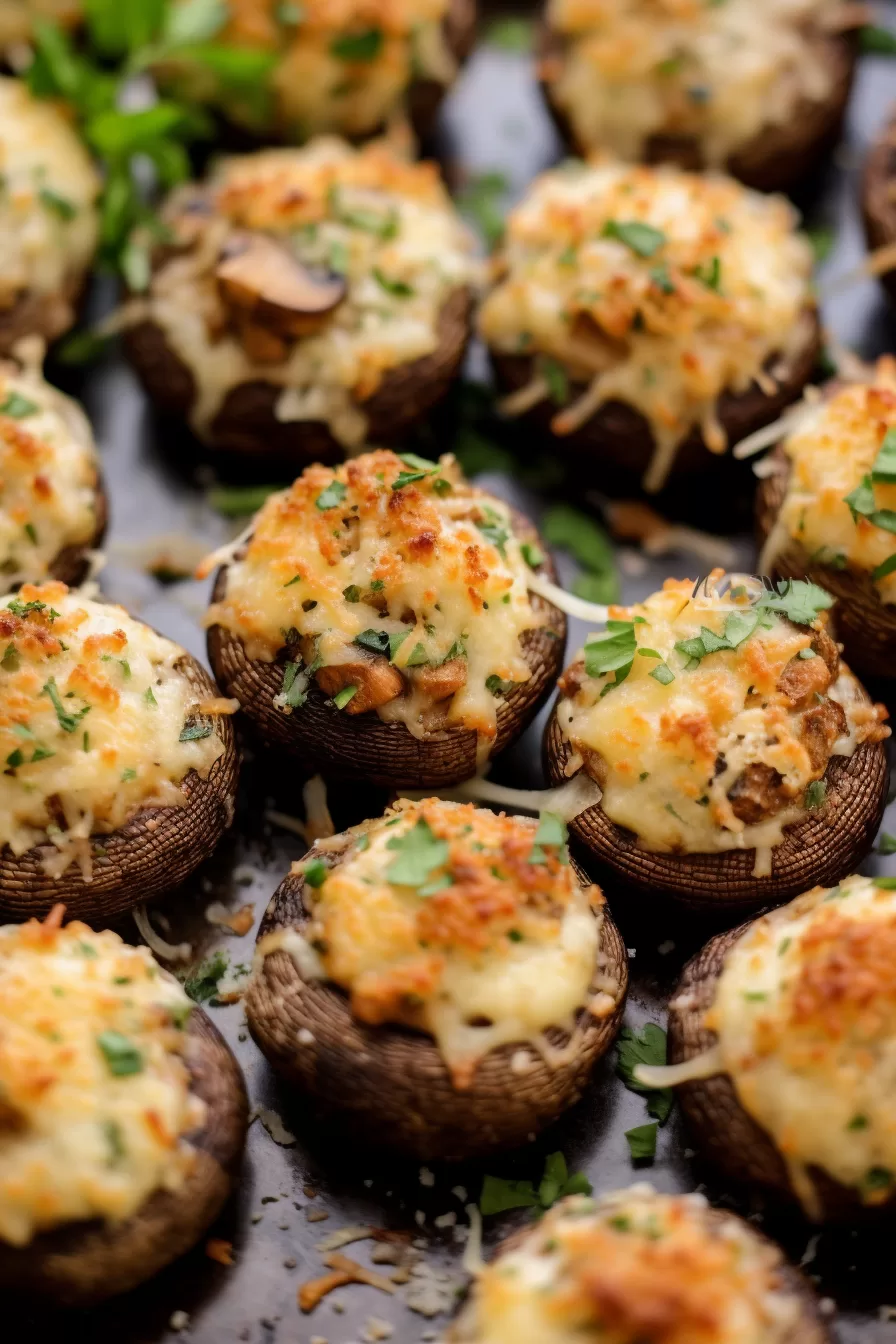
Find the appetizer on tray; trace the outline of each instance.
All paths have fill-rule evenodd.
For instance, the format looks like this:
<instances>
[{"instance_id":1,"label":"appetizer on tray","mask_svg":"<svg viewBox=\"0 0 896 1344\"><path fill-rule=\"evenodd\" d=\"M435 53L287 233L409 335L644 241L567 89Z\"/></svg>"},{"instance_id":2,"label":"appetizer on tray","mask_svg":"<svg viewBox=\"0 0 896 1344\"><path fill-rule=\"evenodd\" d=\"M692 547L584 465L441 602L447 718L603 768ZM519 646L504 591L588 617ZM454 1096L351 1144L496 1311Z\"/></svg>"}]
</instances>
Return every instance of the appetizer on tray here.
<instances>
[{"instance_id":1,"label":"appetizer on tray","mask_svg":"<svg viewBox=\"0 0 896 1344\"><path fill-rule=\"evenodd\" d=\"M278 1072L347 1125L361 1141L398 1150L406 1157L460 1159L527 1142L579 1098L596 1060L609 1048L620 1023L627 983L626 952L598 889L568 857L561 817L545 813L538 822L430 798L421 802L398 801L386 814L314 846L279 887L260 930L254 973L245 1001L251 1033Z\"/></svg>"}]
</instances>

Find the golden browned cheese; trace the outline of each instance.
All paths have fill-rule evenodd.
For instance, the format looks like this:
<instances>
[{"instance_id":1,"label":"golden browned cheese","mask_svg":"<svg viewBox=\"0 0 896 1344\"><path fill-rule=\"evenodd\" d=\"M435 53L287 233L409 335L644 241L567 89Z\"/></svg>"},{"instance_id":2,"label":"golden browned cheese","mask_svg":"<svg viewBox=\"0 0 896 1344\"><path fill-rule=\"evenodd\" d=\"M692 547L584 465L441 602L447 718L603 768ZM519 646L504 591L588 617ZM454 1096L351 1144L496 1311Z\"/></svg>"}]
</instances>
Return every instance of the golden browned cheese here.
<instances>
[{"instance_id":1,"label":"golden browned cheese","mask_svg":"<svg viewBox=\"0 0 896 1344\"><path fill-rule=\"evenodd\" d=\"M713 1222L706 1201L699 1195L667 1196L642 1184L594 1199L574 1195L553 1208L536 1225L480 1271L470 1301L450 1335L451 1344L614 1344L779 1344L792 1337L799 1304L779 1281L780 1252L757 1238L746 1224L731 1216L722 1227Z\"/></svg>"},{"instance_id":2,"label":"golden browned cheese","mask_svg":"<svg viewBox=\"0 0 896 1344\"><path fill-rule=\"evenodd\" d=\"M334 981L349 993L352 1015L372 1025L397 1021L433 1034L458 1086L468 1084L475 1061L498 1044L536 1040L549 1025L572 1029L577 1011L587 1005L596 1017L607 1016L614 1010L621 986L598 969L602 898L598 887L582 888L568 859L563 822L548 813L539 822L433 799L417 803L401 800L380 819L358 828L349 855L326 873L318 860L296 866L305 876L313 916L307 930L273 933L258 946L262 957L281 947L296 954L306 972Z\"/></svg>"},{"instance_id":3,"label":"golden browned cheese","mask_svg":"<svg viewBox=\"0 0 896 1344\"><path fill-rule=\"evenodd\" d=\"M350 714L375 709L381 718L399 720L420 737L435 720L475 729L486 744L495 738L498 697L531 676L519 642L522 633L543 623L532 607L527 588L530 565L541 559L516 537L507 505L468 484L451 456L434 463L380 449L334 469L313 465L286 491L270 497L255 520L246 553L228 566L226 594L210 608L205 622L226 628L243 640L249 657L272 661L284 645L284 631L294 630L291 661L277 705L286 713L299 713L309 678L314 674L326 695L349 697L336 703Z\"/></svg>"}]
</instances>

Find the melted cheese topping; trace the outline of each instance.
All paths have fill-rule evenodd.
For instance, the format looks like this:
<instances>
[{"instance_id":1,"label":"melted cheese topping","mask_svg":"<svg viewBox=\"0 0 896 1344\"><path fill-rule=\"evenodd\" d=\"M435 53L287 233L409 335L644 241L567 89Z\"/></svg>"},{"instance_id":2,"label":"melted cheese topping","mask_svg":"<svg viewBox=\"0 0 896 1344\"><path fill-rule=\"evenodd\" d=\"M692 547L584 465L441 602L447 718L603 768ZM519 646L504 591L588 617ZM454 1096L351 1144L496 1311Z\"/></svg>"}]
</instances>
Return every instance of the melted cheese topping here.
<instances>
[{"instance_id":1,"label":"melted cheese topping","mask_svg":"<svg viewBox=\"0 0 896 1344\"><path fill-rule=\"evenodd\" d=\"M97 457L90 425L79 406L32 372L21 372L12 365L0 365L0 571L8 585L43 579L63 548L90 543L96 534Z\"/></svg>"},{"instance_id":2,"label":"melted cheese topping","mask_svg":"<svg viewBox=\"0 0 896 1344\"><path fill-rule=\"evenodd\" d=\"M701 0L550 0L547 19L552 31L565 40L563 53L546 57L541 66L553 98L569 118L579 144L610 149L622 159L643 159L654 136L666 135L697 140L708 167L723 167L729 156L769 127L785 125L801 100L824 104L834 90L820 35L856 21L849 0L729 0L714 4Z\"/></svg>"},{"instance_id":3,"label":"melted cheese topping","mask_svg":"<svg viewBox=\"0 0 896 1344\"><path fill-rule=\"evenodd\" d=\"M792 1338L799 1312L798 1300L779 1281L782 1258L776 1247L758 1239L746 1223L729 1214L721 1223L710 1222L706 1202L700 1195L658 1195L649 1186L638 1185L594 1199L576 1196L564 1200L480 1272L472 1299L449 1337L453 1344L664 1344L781 1344Z\"/></svg>"},{"instance_id":4,"label":"melted cheese topping","mask_svg":"<svg viewBox=\"0 0 896 1344\"><path fill-rule=\"evenodd\" d=\"M471 236L456 214L433 163L407 163L378 142L357 151L335 139L321 137L302 149L272 150L224 161L205 189L183 188L173 195L163 215L182 247L155 272L147 300L130 305L126 321L157 321L176 352L193 374L197 392L190 416L196 433L206 435L229 390L258 378L285 389L276 413L281 421L323 420L341 444L357 448L366 436L365 404L391 369L432 353L439 344L438 319L449 295L473 282L478 273ZM292 342L283 341L281 354L262 364L254 362L228 323L214 271L229 238L246 230L273 234L305 264L345 273L349 292L319 331ZM211 211L196 210L200 202Z\"/></svg>"},{"instance_id":5,"label":"melted cheese topping","mask_svg":"<svg viewBox=\"0 0 896 1344\"><path fill-rule=\"evenodd\" d=\"M47 864L56 876L77 856L86 880L90 873L90 834L114 832L141 807L185 805L181 782L194 769L203 779L225 748L208 720L197 719L197 693L177 666L185 652L115 605L90 601L58 582L26 586L0 604L0 757L6 764L0 779L0 842L18 855L49 838L61 851Z\"/></svg>"},{"instance_id":6,"label":"melted cheese topping","mask_svg":"<svg viewBox=\"0 0 896 1344\"><path fill-rule=\"evenodd\" d=\"M205 1106L189 1092L189 1077L183 1058L186 1022L192 1005L181 987L159 968L146 948L128 946L112 931L96 933L80 922L58 927L62 906L46 922L0 927L0 1242L26 1246L35 1234L68 1222L99 1217L114 1223L132 1216L156 1189L178 1189L193 1163L193 1153L182 1137L204 1120Z\"/></svg>"},{"instance_id":7,"label":"melted cheese topping","mask_svg":"<svg viewBox=\"0 0 896 1344\"><path fill-rule=\"evenodd\" d=\"M307 950L299 962L303 974L315 973L307 952L318 955L317 975L334 981L350 994L352 1016L367 1023L399 1022L424 1030L434 1037L458 1087L469 1086L477 1060L499 1044L530 1041L551 1057L543 1032L552 1025L573 1033L578 1010L592 1002L595 1015L606 1016L614 1009L620 986L598 968L603 898L597 887L581 888L563 844L537 843L538 822L434 799L419 802L399 801L384 817L358 828L355 848L315 887L305 886L313 902L311 925L301 937ZM295 952L296 932L273 934L258 946L262 956L281 948Z\"/></svg>"},{"instance_id":8,"label":"melted cheese topping","mask_svg":"<svg viewBox=\"0 0 896 1344\"><path fill-rule=\"evenodd\" d=\"M782 446L793 467L779 518L779 545L788 537L798 542L814 561L837 568L848 566L873 572L896 556L896 538L891 524L896 520L896 484L883 481L868 481L871 491L868 503L889 528L874 522L874 513L853 513L846 499L869 477L885 436L892 430L896 434L896 360L887 355L879 360L871 381L847 385L827 399L807 407L795 432L785 439ZM873 579L882 601L896 604L896 572Z\"/></svg>"},{"instance_id":9,"label":"melted cheese topping","mask_svg":"<svg viewBox=\"0 0 896 1344\"><path fill-rule=\"evenodd\" d=\"M695 591L691 581L668 579L662 590L630 608L610 611L630 623L624 635L630 642L631 668L619 685L616 671L589 676L583 663L576 664L560 685L566 696L558 705L558 719L564 733L603 789L601 807L611 820L635 833L642 848L655 852L717 852L737 848L766 849L782 841L784 827L804 815L806 807L823 805L824 793L806 796L809 786L823 776L831 755L851 756L860 742L889 735L879 724L886 711L858 700L858 684L844 668L835 677L820 654L812 652L823 624L795 625L771 611L753 607L757 592L745 583L723 595L711 583ZM713 647L728 629L741 641L734 647ZM684 647L695 640L712 651ZM741 623L736 634L729 621Z\"/></svg>"},{"instance_id":10,"label":"melted cheese topping","mask_svg":"<svg viewBox=\"0 0 896 1344\"><path fill-rule=\"evenodd\" d=\"M272 128L294 140L324 132L338 132L353 138L372 134L392 118L406 112L406 96L411 83L423 79L449 85L457 71L442 28L449 0L312 0L302 4L300 19L291 18L288 7L275 0L228 0L228 21L214 40L238 47L247 47L276 56L266 85L245 100L227 86L218 87L210 71L191 67L188 53L175 69L203 97L223 104L229 119L258 128Z\"/></svg>"},{"instance_id":11,"label":"melted cheese topping","mask_svg":"<svg viewBox=\"0 0 896 1344\"><path fill-rule=\"evenodd\" d=\"M71 27L81 20L83 12L82 0L0 0L0 47L7 48L16 44L27 42L37 19L52 22L64 27Z\"/></svg>"},{"instance_id":12,"label":"melted cheese topping","mask_svg":"<svg viewBox=\"0 0 896 1344\"><path fill-rule=\"evenodd\" d=\"M896 988L892 971L896 950L896 892L876 885L874 879L852 876L830 891L819 887L751 925L728 953L705 1024L718 1034L722 1067L731 1077L742 1105L767 1132L786 1160L796 1189L812 1213L815 1200L806 1168L816 1165L873 1205L896 1191L896 1122L892 1102L896 1078Z\"/></svg>"},{"instance_id":13,"label":"melted cheese topping","mask_svg":"<svg viewBox=\"0 0 896 1344\"><path fill-rule=\"evenodd\" d=\"M91 263L98 236L98 220L95 206L100 180L87 152L68 122L53 104L32 98L25 84L10 78L0 78L0 177L4 186L0 196L0 309L10 309L24 293L52 294L70 286Z\"/></svg>"},{"instance_id":14,"label":"melted cheese topping","mask_svg":"<svg viewBox=\"0 0 896 1344\"><path fill-rule=\"evenodd\" d=\"M536 356L536 370L546 371L545 358L590 386L582 398L555 415L551 428L560 435L572 432L608 401L622 401L647 418L657 449L644 483L652 491L663 485L679 445L695 427L713 452L724 452L727 440L715 414L722 392L744 394L755 381L770 383L763 366L776 354L783 363L806 343L805 310L811 306L812 252L806 239L795 233L797 216L787 200L753 193L728 178L687 174L673 167L649 168L597 162L567 165L542 175L509 217L505 246L497 261L499 280L481 307L480 329L488 344L502 353ZM553 394L566 401L555 375L537 382L519 410Z\"/></svg>"},{"instance_id":15,"label":"melted cheese topping","mask_svg":"<svg viewBox=\"0 0 896 1344\"><path fill-rule=\"evenodd\" d=\"M533 609L526 587L529 570L506 504L467 484L450 455L435 464L380 449L334 469L316 465L308 468L289 490L270 496L257 517L245 555L228 566L226 594L208 610L206 625L221 625L243 640L249 658L273 661L284 646L284 631L297 632L287 646L292 659L305 658L305 681L314 671L325 692L354 685L357 693L345 706L351 714L375 708L382 718L401 720L416 737L446 722L476 729L485 750L496 735L498 697L531 676L520 645L521 634L544 623ZM291 680L276 703L285 712L302 711ZM377 638L385 651L377 657Z\"/></svg>"}]
</instances>

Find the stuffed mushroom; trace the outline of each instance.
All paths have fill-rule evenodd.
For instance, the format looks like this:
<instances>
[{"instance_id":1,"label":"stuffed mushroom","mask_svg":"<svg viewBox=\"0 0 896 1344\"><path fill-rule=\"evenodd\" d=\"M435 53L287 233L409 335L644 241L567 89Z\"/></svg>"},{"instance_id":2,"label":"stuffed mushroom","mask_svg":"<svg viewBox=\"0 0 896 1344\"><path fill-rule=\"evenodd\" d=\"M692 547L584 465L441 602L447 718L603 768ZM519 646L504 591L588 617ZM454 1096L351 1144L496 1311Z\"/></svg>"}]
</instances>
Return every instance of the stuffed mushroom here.
<instances>
[{"instance_id":1,"label":"stuffed mushroom","mask_svg":"<svg viewBox=\"0 0 896 1344\"><path fill-rule=\"evenodd\" d=\"M381 817L314 846L279 888L259 932L255 970L244 1004L253 1036L276 1069L364 1139L420 1158L460 1159L522 1144L578 1099L596 1060L609 1046L619 1026L627 983L626 953L599 891L569 860L561 817L546 813L537 822L431 798L418 803L400 800Z\"/></svg>"},{"instance_id":2,"label":"stuffed mushroom","mask_svg":"<svg viewBox=\"0 0 896 1344\"><path fill-rule=\"evenodd\" d=\"M827 1344L831 1339L812 1289L802 1275L786 1262L780 1249L748 1223L730 1212L710 1208L701 1194L661 1195L644 1183L594 1198L577 1195L564 1199L535 1224L506 1239L491 1262L478 1271L471 1295L448 1334L448 1344L637 1344Z\"/></svg>"},{"instance_id":3,"label":"stuffed mushroom","mask_svg":"<svg viewBox=\"0 0 896 1344\"><path fill-rule=\"evenodd\" d=\"M563 165L541 176L509 217L505 244L493 260L495 283L482 305L478 327L490 350L507 415L527 415L553 435L557 450L606 484L642 476L646 490L658 491L670 476L705 471L728 446L773 419L799 395L810 376L819 347L818 319L812 289L813 255L807 239L796 232L796 212L784 198L761 196L720 175L703 177L671 167L649 168L604 161Z\"/></svg>"},{"instance_id":4,"label":"stuffed mushroom","mask_svg":"<svg viewBox=\"0 0 896 1344\"><path fill-rule=\"evenodd\" d=\"M759 8L750 0L684 5L668 0L549 0L540 44L539 71L543 91L562 131L581 154L604 148L629 161L674 161L689 169L724 169L757 190L785 190L802 178L830 151L839 133L850 92L857 54L855 30L864 21L863 12L848 0L770 0Z\"/></svg>"},{"instance_id":5,"label":"stuffed mushroom","mask_svg":"<svg viewBox=\"0 0 896 1344\"><path fill-rule=\"evenodd\" d=\"M0 262L0 354L7 354L24 336L40 335L50 342L74 324L77 305L97 245L99 226L96 204L100 186L99 177L83 144L56 105L33 98L22 81L0 76L0 171L4 185L0 200L0 229L4 242Z\"/></svg>"},{"instance_id":6,"label":"stuffed mushroom","mask_svg":"<svg viewBox=\"0 0 896 1344\"><path fill-rule=\"evenodd\" d=\"M863 381L835 382L797 413L763 473L757 494L757 526L764 543L759 564L762 571L788 578L808 578L823 586L837 598L833 621L850 663L866 674L889 677L896 675L896 359L884 355Z\"/></svg>"},{"instance_id":7,"label":"stuffed mushroom","mask_svg":"<svg viewBox=\"0 0 896 1344\"><path fill-rule=\"evenodd\" d=\"M281 455L301 465L319 458L333 462L368 438L393 440L441 400L459 369L468 338L471 286L478 270L471 237L454 210L434 164L409 164L380 142L358 151L333 138L320 138L301 150L277 150L225 160L206 184L178 188L161 214L172 238L156 251L148 291L126 307L127 347L150 395L169 413L186 416L197 435L211 446L245 453Z\"/></svg>"},{"instance_id":8,"label":"stuffed mushroom","mask_svg":"<svg viewBox=\"0 0 896 1344\"><path fill-rule=\"evenodd\" d=\"M209 659L221 688L238 701L263 740L326 772L396 788L438 788L469 778L520 734L552 689L562 665L567 625L561 612L538 594L550 563L531 524L498 499L467 483L450 455L435 461L378 449L335 469L313 465L287 490L270 497L251 525L251 535L220 569L207 618ZM217 553L204 563L203 574L217 562Z\"/></svg>"},{"instance_id":9,"label":"stuffed mushroom","mask_svg":"<svg viewBox=\"0 0 896 1344\"><path fill-rule=\"evenodd\" d=\"M91 552L100 545L106 526L106 501L99 474L97 454L90 425L79 404L52 387L37 372L0 361L0 573L7 588L52 577L75 586L87 576Z\"/></svg>"},{"instance_id":10,"label":"stuffed mushroom","mask_svg":"<svg viewBox=\"0 0 896 1344\"><path fill-rule=\"evenodd\" d=\"M80 1308L135 1287L191 1247L216 1217L231 1190L245 1138L248 1108L239 1067L216 1029L144 947L130 947L111 931L97 933L78 921L63 927L61 904L45 920L0 928L0 1284L6 1300L24 1297Z\"/></svg>"},{"instance_id":11,"label":"stuffed mushroom","mask_svg":"<svg viewBox=\"0 0 896 1344\"><path fill-rule=\"evenodd\" d=\"M228 716L235 707L221 697L207 673L189 654L116 606L91 600L55 581L38 586L28 584L0 602L0 755L5 763L0 779L0 912L17 918L45 914L57 900L64 900L71 914L103 922L177 885L209 854L232 819L237 771L236 749Z\"/></svg>"},{"instance_id":12,"label":"stuffed mushroom","mask_svg":"<svg viewBox=\"0 0 896 1344\"><path fill-rule=\"evenodd\" d=\"M215 31L191 51L189 44L162 60L156 69L160 79L219 109L227 120L256 135L301 141L321 132L336 132L353 139L371 136L406 115L419 136L430 130L440 102L472 47L475 22L474 0L403 0L385 5L374 0L354 0L335 6L322 0L292 6L272 0L227 0L219 9ZM176 23L179 6L187 7L190 0L175 0L171 20Z\"/></svg>"},{"instance_id":13,"label":"stuffed mushroom","mask_svg":"<svg viewBox=\"0 0 896 1344\"><path fill-rule=\"evenodd\" d=\"M887 779L885 707L874 704L841 659L824 621L832 599L817 586L798 581L769 588L756 580L714 572L703 584L667 579L662 590L630 608L611 608L607 632L592 637L560 682L561 697L545 735L548 769L555 784L585 770L601 787L602 800L574 818L573 832L606 870L635 890L677 900L721 916L787 900L814 881L835 882L851 871L870 849L886 803Z\"/></svg>"},{"instance_id":14,"label":"stuffed mushroom","mask_svg":"<svg viewBox=\"0 0 896 1344\"><path fill-rule=\"evenodd\" d=\"M896 1140L892 1118L891 1063L896 1043L896 1006L892 970L896 941L896 879L852 876L831 890L819 887L749 925L715 937L688 966L669 1008L670 1066L637 1072L680 1085L681 1102L699 1145L729 1179L800 1202L809 1217L818 1221L847 1218L892 1206L896 1193Z\"/></svg>"},{"instance_id":15,"label":"stuffed mushroom","mask_svg":"<svg viewBox=\"0 0 896 1344\"><path fill-rule=\"evenodd\" d=\"M896 184L896 115L892 115L873 144L866 160L862 185L862 206L866 236L869 246L880 255L874 258L873 272L880 275L881 282L892 300L896 301Z\"/></svg>"}]
</instances>

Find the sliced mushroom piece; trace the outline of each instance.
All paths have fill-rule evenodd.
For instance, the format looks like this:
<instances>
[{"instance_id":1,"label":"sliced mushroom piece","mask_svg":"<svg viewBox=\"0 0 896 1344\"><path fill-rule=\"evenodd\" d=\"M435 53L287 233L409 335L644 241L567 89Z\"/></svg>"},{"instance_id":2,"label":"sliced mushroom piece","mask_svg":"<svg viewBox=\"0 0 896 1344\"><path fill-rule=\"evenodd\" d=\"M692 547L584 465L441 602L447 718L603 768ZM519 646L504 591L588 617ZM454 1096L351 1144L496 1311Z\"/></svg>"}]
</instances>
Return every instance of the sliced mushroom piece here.
<instances>
[{"instance_id":1,"label":"sliced mushroom piece","mask_svg":"<svg viewBox=\"0 0 896 1344\"><path fill-rule=\"evenodd\" d=\"M343 276L325 270L308 268L275 239L263 234L240 234L231 240L216 268L216 276L221 297L239 321L249 319L253 325L263 327L279 336L298 339L317 331L346 296L347 286Z\"/></svg>"},{"instance_id":2,"label":"sliced mushroom piece","mask_svg":"<svg viewBox=\"0 0 896 1344\"><path fill-rule=\"evenodd\" d=\"M352 715L363 713L393 700L404 691L404 681L399 671L388 663L385 658L375 656L368 659L360 658L356 661L324 666L317 671L317 683L324 693L331 697L350 686L356 687L355 694L345 707L346 712Z\"/></svg>"}]
</instances>

